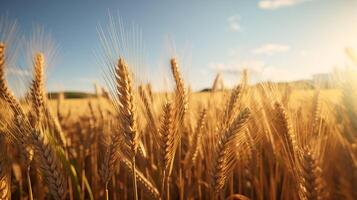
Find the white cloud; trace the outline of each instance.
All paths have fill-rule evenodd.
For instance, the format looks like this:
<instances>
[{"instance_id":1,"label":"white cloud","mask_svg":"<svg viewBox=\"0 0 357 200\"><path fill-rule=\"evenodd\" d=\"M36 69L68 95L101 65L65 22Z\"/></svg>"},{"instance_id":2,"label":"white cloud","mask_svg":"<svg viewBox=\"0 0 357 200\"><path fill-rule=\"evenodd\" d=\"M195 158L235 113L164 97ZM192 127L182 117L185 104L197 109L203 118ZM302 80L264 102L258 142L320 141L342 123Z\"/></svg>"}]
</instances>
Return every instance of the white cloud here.
<instances>
[{"instance_id":1,"label":"white cloud","mask_svg":"<svg viewBox=\"0 0 357 200\"><path fill-rule=\"evenodd\" d=\"M269 44L262 45L262 46L252 50L252 53L260 55L273 55L279 53L285 52L290 50L290 46L286 45L280 44L269 43Z\"/></svg>"},{"instance_id":2,"label":"white cloud","mask_svg":"<svg viewBox=\"0 0 357 200\"><path fill-rule=\"evenodd\" d=\"M241 31L240 18L240 16L236 15L229 17L227 21L228 21L229 25L229 29L232 31L237 32Z\"/></svg>"},{"instance_id":3,"label":"white cloud","mask_svg":"<svg viewBox=\"0 0 357 200\"><path fill-rule=\"evenodd\" d=\"M261 0L258 4L259 8L267 10L273 10L278 9L283 7L287 7L297 5L305 2L310 0Z\"/></svg>"}]
</instances>

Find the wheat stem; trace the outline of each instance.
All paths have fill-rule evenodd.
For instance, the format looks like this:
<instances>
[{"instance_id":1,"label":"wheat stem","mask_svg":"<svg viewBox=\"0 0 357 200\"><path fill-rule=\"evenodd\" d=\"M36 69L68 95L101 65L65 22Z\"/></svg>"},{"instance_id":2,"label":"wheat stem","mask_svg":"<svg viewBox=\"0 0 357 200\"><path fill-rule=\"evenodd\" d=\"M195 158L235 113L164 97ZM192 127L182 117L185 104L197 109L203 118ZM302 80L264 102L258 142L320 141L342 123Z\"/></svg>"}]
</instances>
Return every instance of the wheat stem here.
<instances>
[{"instance_id":1,"label":"wheat stem","mask_svg":"<svg viewBox=\"0 0 357 200\"><path fill-rule=\"evenodd\" d=\"M26 171L26 174L28 187L29 199L32 200L33 200L32 186L31 182L30 173L30 167L29 165Z\"/></svg>"}]
</instances>

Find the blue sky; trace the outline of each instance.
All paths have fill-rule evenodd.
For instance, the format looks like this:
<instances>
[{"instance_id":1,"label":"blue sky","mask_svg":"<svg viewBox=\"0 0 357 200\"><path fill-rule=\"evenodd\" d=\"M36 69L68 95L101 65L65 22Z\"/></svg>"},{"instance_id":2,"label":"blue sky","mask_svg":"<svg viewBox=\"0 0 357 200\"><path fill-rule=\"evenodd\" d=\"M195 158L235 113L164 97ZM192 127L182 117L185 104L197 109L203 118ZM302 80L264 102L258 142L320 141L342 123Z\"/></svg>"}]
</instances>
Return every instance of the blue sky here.
<instances>
[{"instance_id":1,"label":"blue sky","mask_svg":"<svg viewBox=\"0 0 357 200\"><path fill-rule=\"evenodd\" d=\"M251 72L253 81L264 80L292 80L308 78L315 73L328 72L335 66L343 66L348 62L343 49L349 47L357 48L357 1L353 0L260 0L190 1L186 0L174 1L159 0L155 1L129 1L107 0L66 1L36 0L30 1L4 0L0 1L0 13L7 14L8 18L17 21L20 32L25 35L30 35L33 31L34 26L39 25L44 27L45 32L51 34L54 41L60 47L53 66L51 66L48 77L48 90L73 90L92 91L94 81L104 85L101 67L97 55L100 44L97 29L99 24L108 24L108 12L120 15L127 29L133 22L141 28L143 37L142 42L145 46L145 67L147 72L145 76L154 83L155 87L160 88L164 81L164 77L169 65L169 59L172 54L172 48L176 49L185 79L192 85L193 89L199 89L210 86L217 72L221 72L227 85L231 85L238 81L240 71L244 68L248 68ZM136 69L137 73L141 73L141 69Z\"/></svg>"}]
</instances>

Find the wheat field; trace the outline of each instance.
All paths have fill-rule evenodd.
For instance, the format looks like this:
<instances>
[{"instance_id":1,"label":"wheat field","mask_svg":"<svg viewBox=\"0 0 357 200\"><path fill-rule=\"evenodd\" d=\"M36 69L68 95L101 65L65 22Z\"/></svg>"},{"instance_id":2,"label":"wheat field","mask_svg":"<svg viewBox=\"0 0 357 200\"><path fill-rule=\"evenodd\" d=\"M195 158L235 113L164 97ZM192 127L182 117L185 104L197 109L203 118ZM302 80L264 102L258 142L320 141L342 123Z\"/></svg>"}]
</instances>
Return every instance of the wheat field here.
<instances>
[{"instance_id":1,"label":"wheat field","mask_svg":"<svg viewBox=\"0 0 357 200\"><path fill-rule=\"evenodd\" d=\"M249 74L245 72L234 88L212 89L207 92L191 92L180 71L180 60L173 58L167 60L167 68L171 69L174 89L158 92L153 91L150 83L138 85L134 81L132 70L125 57L117 57L108 75L113 81L111 95L77 100L70 100L61 95L54 99L49 99L46 90L45 78L46 52L33 52L32 80L27 85L28 95L22 98L16 97L8 84L6 75L9 45L4 41L0 41L0 97L1 101L0 122L0 199L160 199L164 200L187 199L259 199L341 199L352 200L357 198L357 100L356 69L352 67L330 77L336 85L328 90L315 85L311 88L301 88L292 83L280 84L269 82L254 84L249 83Z\"/></svg>"}]
</instances>

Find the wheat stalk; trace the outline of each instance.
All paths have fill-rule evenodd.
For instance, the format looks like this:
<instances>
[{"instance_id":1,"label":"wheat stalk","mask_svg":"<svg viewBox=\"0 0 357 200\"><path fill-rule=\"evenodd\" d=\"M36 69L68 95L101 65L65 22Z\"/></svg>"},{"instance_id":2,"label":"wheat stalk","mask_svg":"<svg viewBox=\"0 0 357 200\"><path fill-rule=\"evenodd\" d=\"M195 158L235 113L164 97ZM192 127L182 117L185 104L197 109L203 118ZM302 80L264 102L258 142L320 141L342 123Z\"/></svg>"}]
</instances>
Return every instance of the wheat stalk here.
<instances>
[{"instance_id":1,"label":"wheat stalk","mask_svg":"<svg viewBox=\"0 0 357 200\"><path fill-rule=\"evenodd\" d=\"M176 122L174 125L174 132L178 132L180 128L181 127L182 127L184 123L184 119L188 109L188 97L183 80L180 73L178 64L176 59L172 58L170 62L171 64L171 69L176 85L175 95L174 114L174 121ZM178 153L177 158L178 156L179 174L179 182L180 196L180 200L183 200L183 183L182 168L181 163L182 151L181 138L181 134L177 134L178 136Z\"/></svg>"},{"instance_id":2,"label":"wheat stalk","mask_svg":"<svg viewBox=\"0 0 357 200\"><path fill-rule=\"evenodd\" d=\"M160 194L158 190L153 184L153 183L148 180L139 170L135 168L135 175L138 182L138 186L146 192L144 193L152 198L149 199L161 199L160 196ZM133 172L133 168L131 162L127 159L123 157L122 159L121 157L121 163L123 163L123 166L132 176Z\"/></svg>"},{"instance_id":3,"label":"wheat stalk","mask_svg":"<svg viewBox=\"0 0 357 200\"><path fill-rule=\"evenodd\" d=\"M49 132L47 129L49 125L48 120L50 120L47 115L48 111L47 104L46 100L47 100L44 83L44 57L42 53L35 54L34 63L34 78L32 82L31 93L32 106L35 111L35 122L31 131L30 138L30 142L35 151L35 157L38 161L45 181L48 185L49 190L51 194L54 199L64 199L66 195L66 177L63 170L61 162L59 159L59 154L55 143L51 142L52 134L56 136L55 141L59 140L60 136Z\"/></svg>"},{"instance_id":4,"label":"wheat stalk","mask_svg":"<svg viewBox=\"0 0 357 200\"><path fill-rule=\"evenodd\" d=\"M4 200L11 199L11 184L10 173L11 175L9 168L10 168L9 164L9 158L6 156L8 152L8 146L4 136L1 134L3 134L1 129L0 136L0 198L1 200L4 199Z\"/></svg>"},{"instance_id":5,"label":"wheat stalk","mask_svg":"<svg viewBox=\"0 0 357 200\"><path fill-rule=\"evenodd\" d=\"M119 105L118 105L120 117L119 116L121 130L125 139L125 142L130 146L132 157L132 163L134 169L135 167L135 161L136 153L138 148L139 140L139 132L137 131L136 118L136 114L134 100L134 94L132 88L132 82L129 70L127 65L124 60L120 58L117 65L115 70L116 84L117 94L119 102ZM136 177L133 173L133 184L134 194L135 200L138 200Z\"/></svg>"}]
</instances>

